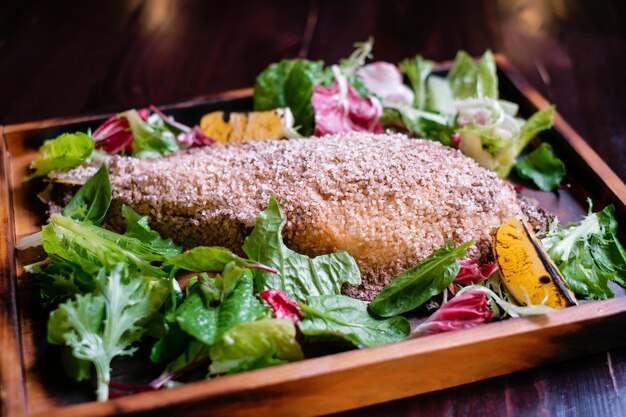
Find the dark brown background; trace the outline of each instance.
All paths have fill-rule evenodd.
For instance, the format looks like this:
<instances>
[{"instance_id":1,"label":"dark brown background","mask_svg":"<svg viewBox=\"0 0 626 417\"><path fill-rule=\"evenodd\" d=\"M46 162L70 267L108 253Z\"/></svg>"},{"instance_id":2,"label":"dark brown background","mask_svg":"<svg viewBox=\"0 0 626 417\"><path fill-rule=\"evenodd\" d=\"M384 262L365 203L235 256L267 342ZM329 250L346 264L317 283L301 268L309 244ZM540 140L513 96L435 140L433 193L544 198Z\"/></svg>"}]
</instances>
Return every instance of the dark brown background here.
<instances>
[{"instance_id":1,"label":"dark brown background","mask_svg":"<svg viewBox=\"0 0 626 417\"><path fill-rule=\"evenodd\" d=\"M623 180L626 174L626 2L597 0L419 1L195 1L139 0L99 1L5 1L0 2L0 123L8 124L52 117L119 111L149 104L165 104L230 89L251 86L256 75L268 64L282 58L298 56L334 62L350 53L352 42L375 36L375 58L394 62L417 53L436 60L451 59L459 48L478 56L487 47L506 56L600 154ZM626 348L430 394L342 414L346 416L626 416Z\"/></svg>"}]
</instances>

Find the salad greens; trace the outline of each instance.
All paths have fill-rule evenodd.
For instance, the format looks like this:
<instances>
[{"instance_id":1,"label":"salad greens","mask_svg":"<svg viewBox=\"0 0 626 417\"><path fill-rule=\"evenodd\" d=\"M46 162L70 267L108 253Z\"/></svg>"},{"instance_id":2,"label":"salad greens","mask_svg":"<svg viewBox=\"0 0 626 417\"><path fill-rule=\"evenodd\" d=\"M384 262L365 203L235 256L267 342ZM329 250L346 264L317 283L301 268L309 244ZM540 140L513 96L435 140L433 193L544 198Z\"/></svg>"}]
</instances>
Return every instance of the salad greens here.
<instances>
[{"instance_id":1,"label":"salad greens","mask_svg":"<svg viewBox=\"0 0 626 417\"><path fill-rule=\"evenodd\" d=\"M272 196L267 207L258 217L255 227L252 232L246 239L242 249L249 258L276 269L277 274L262 270L254 270L258 291L273 289L283 290L290 297L300 301L311 295L340 294L341 286L345 283L356 285L361 282L359 269L355 261L347 252L341 251L313 258L297 253L288 248L283 242L281 233L283 227L287 221L276 198Z\"/></svg>"},{"instance_id":2,"label":"salad greens","mask_svg":"<svg viewBox=\"0 0 626 417\"><path fill-rule=\"evenodd\" d=\"M611 205L596 213L591 212L580 222L561 227L556 220L551 224L549 229L543 238L542 243L559 268L571 288L576 294L586 296L595 299L606 299L615 295L608 285L608 281L613 281L622 286L626 286L626 251L617 238L617 224L614 214L615 208Z\"/></svg>"},{"instance_id":3,"label":"salad greens","mask_svg":"<svg viewBox=\"0 0 626 417\"><path fill-rule=\"evenodd\" d=\"M410 132L422 137L438 140L449 146L456 146L465 154L473 158L483 167L494 171L501 177L507 177L517 157L530 141L541 131L551 128L554 108L548 107L537 112L526 121L516 117L518 106L514 103L498 99L498 80L494 57L491 51L486 51L477 65L467 53L460 51L457 56L446 78L430 74L431 65L421 57L403 61L399 66L409 79L415 92L414 107L386 105L388 110L397 112L398 116L386 115L388 126L403 125Z\"/></svg>"},{"instance_id":4,"label":"salad greens","mask_svg":"<svg viewBox=\"0 0 626 417\"><path fill-rule=\"evenodd\" d=\"M55 170L61 170L73 168L85 162L94 150L94 141L88 134L77 132L72 134L68 133L61 134L57 138L45 141L39 150L42 156L32 161L29 167L35 170L27 179L45 176L49 173Z\"/></svg>"}]
</instances>

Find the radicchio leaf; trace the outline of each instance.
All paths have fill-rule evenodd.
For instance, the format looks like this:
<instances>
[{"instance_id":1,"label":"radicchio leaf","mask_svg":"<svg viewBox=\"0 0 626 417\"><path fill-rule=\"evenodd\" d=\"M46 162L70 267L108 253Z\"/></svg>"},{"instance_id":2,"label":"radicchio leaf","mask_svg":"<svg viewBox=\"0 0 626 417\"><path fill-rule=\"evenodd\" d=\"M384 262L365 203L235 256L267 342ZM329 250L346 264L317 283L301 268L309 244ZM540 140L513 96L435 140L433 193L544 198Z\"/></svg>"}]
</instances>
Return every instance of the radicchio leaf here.
<instances>
[{"instance_id":1,"label":"radicchio leaf","mask_svg":"<svg viewBox=\"0 0 626 417\"><path fill-rule=\"evenodd\" d=\"M335 80L330 87L315 85L312 100L312 104L315 110L315 135L319 136L336 133L356 131L380 133L384 130L379 120L382 115L382 107L379 101L374 97L362 98L356 90L348 81L344 75L334 65Z\"/></svg>"},{"instance_id":2,"label":"radicchio leaf","mask_svg":"<svg viewBox=\"0 0 626 417\"><path fill-rule=\"evenodd\" d=\"M488 304L487 295L481 291L473 290L465 293L454 298L445 304L424 322L416 327L411 333L411 337L416 337L456 330L471 328L491 321L494 313Z\"/></svg>"},{"instance_id":3,"label":"radicchio leaf","mask_svg":"<svg viewBox=\"0 0 626 417\"><path fill-rule=\"evenodd\" d=\"M304 316L298 305L298 303L291 299L289 297L286 293L280 290L267 290L261 292L260 295L270 306L274 312L273 317L278 319L283 318L289 318L295 323L304 318Z\"/></svg>"},{"instance_id":4,"label":"radicchio leaf","mask_svg":"<svg viewBox=\"0 0 626 417\"><path fill-rule=\"evenodd\" d=\"M132 143L134 138L129 122L124 113L110 117L91 135L95 142L96 148L102 149L109 154L116 154L122 151L130 152ZM140 109L137 112L141 119L146 121L150 113L148 109Z\"/></svg>"},{"instance_id":5,"label":"radicchio leaf","mask_svg":"<svg viewBox=\"0 0 626 417\"><path fill-rule=\"evenodd\" d=\"M478 259L459 259L460 269L453 283L449 287L450 292L455 295L456 289L455 284L466 286L466 285L477 284L485 280L498 270L498 266L496 262L486 263L482 265L478 266Z\"/></svg>"}]
</instances>

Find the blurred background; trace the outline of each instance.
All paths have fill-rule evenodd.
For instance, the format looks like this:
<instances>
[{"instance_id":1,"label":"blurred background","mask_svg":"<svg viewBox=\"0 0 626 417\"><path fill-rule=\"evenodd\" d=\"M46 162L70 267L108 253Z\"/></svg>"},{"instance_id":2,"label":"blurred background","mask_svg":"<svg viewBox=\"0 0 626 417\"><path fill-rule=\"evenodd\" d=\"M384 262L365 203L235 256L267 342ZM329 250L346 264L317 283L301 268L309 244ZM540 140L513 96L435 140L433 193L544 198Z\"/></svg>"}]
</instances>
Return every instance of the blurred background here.
<instances>
[{"instance_id":1,"label":"blurred background","mask_svg":"<svg viewBox=\"0 0 626 417\"><path fill-rule=\"evenodd\" d=\"M619 0L457 0L429 1L317 0L217 1L195 0L82 0L3 0L0 4L0 124L11 124L48 118L116 112L150 104L160 105L253 85L256 75L269 64L284 58L303 57L333 63L352 52L352 43L375 37L374 59L395 62L419 53L432 60L451 60L460 48L476 56L488 48L502 54L538 89L594 148L622 179L626 179L626 2ZM626 348L600 354L349 413L343 416L484 416L621 416L626 411Z\"/></svg>"}]
</instances>

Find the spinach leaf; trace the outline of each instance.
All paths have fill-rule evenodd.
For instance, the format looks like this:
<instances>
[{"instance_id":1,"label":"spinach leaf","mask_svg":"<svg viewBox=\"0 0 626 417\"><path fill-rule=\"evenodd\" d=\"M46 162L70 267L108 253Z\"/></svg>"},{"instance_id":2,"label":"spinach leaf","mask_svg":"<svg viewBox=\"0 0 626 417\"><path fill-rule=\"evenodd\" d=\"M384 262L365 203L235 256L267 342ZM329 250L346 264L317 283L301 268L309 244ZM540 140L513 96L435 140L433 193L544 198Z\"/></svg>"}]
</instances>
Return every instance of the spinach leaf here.
<instances>
[{"instance_id":1,"label":"spinach leaf","mask_svg":"<svg viewBox=\"0 0 626 417\"><path fill-rule=\"evenodd\" d=\"M323 61L298 60L282 60L281 62L272 64L259 75L256 80L254 94L254 110L268 110L283 107L289 107L293 113L296 126L300 126L300 133L305 136L312 134L314 126L314 111L311 101L314 87L323 67Z\"/></svg>"},{"instance_id":2,"label":"spinach leaf","mask_svg":"<svg viewBox=\"0 0 626 417\"><path fill-rule=\"evenodd\" d=\"M85 133L78 132L74 133L65 133L54 139L46 140L39 150L42 156L32 161L29 168L36 170L25 179L29 180L36 177L46 176L49 172L56 170L63 170L73 168L84 162L93 153L95 141Z\"/></svg>"},{"instance_id":3,"label":"spinach leaf","mask_svg":"<svg viewBox=\"0 0 626 417\"><path fill-rule=\"evenodd\" d=\"M212 345L227 330L240 323L256 320L268 316L269 312L252 293L254 288L251 271L243 269L239 269L240 277L231 292L218 307L214 305L217 301L214 294L207 297L207 293L202 291L204 279L200 279L188 290L188 294L185 300L176 311L176 320L182 330L188 334L208 345Z\"/></svg>"},{"instance_id":4,"label":"spinach leaf","mask_svg":"<svg viewBox=\"0 0 626 417\"><path fill-rule=\"evenodd\" d=\"M168 382L208 361L209 359L210 346L196 340L191 340L181 354L168 364L163 373L155 380L149 384L152 389L159 389L165 385Z\"/></svg>"},{"instance_id":5,"label":"spinach leaf","mask_svg":"<svg viewBox=\"0 0 626 417\"><path fill-rule=\"evenodd\" d=\"M398 316L382 319L372 317L368 312L367 303L342 295L328 295L322 296L309 297L306 303L298 303L305 315L305 319L298 322L299 329L307 336L316 340L327 338L340 338L348 341L360 348L375 346L400 341L406 339L410 332L410 323L406 318Z\"/></svg>"},{"instance_id":6,"label":"spinach leaf","mask_svg":"<svg viewBox=\"0 0 626 417\"><path fill-rule=\"evenodd\" d=\"M341 251L317 257L313 259L295 252L286 247L283 242L281 233L286 220L276 199L272 196L266 210L260 213L253 231L246 239L243 246L243 250L249 258L276 269L279 273L275 274L261 270L254 270L256 287L258 292L270 289L280 289L286 292L290 298L301 301L310 295L340 294L342 283L359 284L361 280L359 270L355 261L348 253Z\"/></svg>"},{"instance_id":7,"label":"spinach leaf","mask_svg":"<svg viewBox=\"0 0 626 417\"><path fill-rule=\"evenodd\" d=\"M536 184L538 188L544 191L553 191L561 182L566 173L565 166L561 160L555 156L549 143L543 143L537 148L520 161L516 163L515 167L516 171L521 178L532 180Z\"/></svg>"},{"instance_id":8,"label":"spinach leaf","mask_svg":"<svg viewBox=\"0 0 626 417\"><path fill-rule=\"evenodd\" d=\"M304 359L301 348L296 339L296 329L291 319L263 319L239 324L226 331L219 341L209 349L212 362L209 369L210 374L233 373Z\"/></svg>"},{"instance_id":9,"label":"spinach leaf","mask_svg":"<svg viewBox=\"0 0 626 417\"><path fill-rule=\"evenodd\" d=\"M164 332L163 334L152 347L150 355L150 360L155 363L162 363L171 360L184 353L192 339L188 334L181 329L177 322L173 322L171 323L164 319Z\"/></svg>"},{"instance_id":10,"label":"spinach leaf","mask_svg":"<svg viewBox=\"0 0 626 417\"><path fill-rule=\"evenodd\" d=\"M112 194L109 176L108 167L104 163L100 168L75 194L62 211L63 215L79 220L91 221L94 225L100 225L105 217L111 202Z\"/></svg>"},{"instance_id":11,"label":"spinach leaf","mask_svg":"<svg viewBox=\"0 0 626 417\"><path fill-rule=\"evenodd\" d=\"M471 241L455 248L453 244L449 243L435 251L425 259L402 273L387 285L381 292L370 304L370 311L380 316L388 317L413 310L441 292L452 283L460 268L458 260L466 255L466 249L475 242Z\"/></svg>"}]
</instances>

